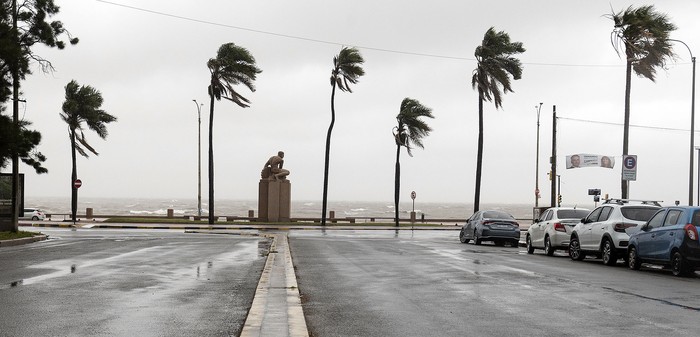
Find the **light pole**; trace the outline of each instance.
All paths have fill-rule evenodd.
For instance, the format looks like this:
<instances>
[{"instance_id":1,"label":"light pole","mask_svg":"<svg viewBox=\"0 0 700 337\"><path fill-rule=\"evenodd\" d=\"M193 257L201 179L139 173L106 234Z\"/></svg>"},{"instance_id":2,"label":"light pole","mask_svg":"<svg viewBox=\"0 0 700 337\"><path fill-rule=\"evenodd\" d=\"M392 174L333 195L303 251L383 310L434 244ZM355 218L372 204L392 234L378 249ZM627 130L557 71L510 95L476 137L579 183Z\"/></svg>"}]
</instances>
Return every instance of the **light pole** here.
<instances>
[{"instance_id":1,"label":"light pole","mask_svg":"<svg viewBox=\"0 0 700 337\"><path fill-rule=\"evenodd\" d=\"M699 168L698 174L698 178L697 183L698 184L697 189L697 200L696 198L697 205L700 205L700 170ZM700 146L695 146L695 148L698 152L698 160L700 160ZM700 168L700 164L699 162L699 167Z\"/></svg>"},{"instance_id":2,"label":"light pole","mask_svg":"<svg viewBox=\"0 0 700 337\"><path fill-rule=\"evenodd\" d=\"M201 204L201 108L204 104L198 104L196 100L193 99L193 102L196 104L198 112L198 216L201 220L201 213L202 209Z\"/></svg>"},{"instance_id":3,"label":"light pole","mask_svg":"<svg viewBox=\"0 0 700 337\"><path fill-rule=\"evenodd\" d=\"M689 190L689 200L688 205L691 206L693 205L693 188L694 166L694 134L695 114L694 110L695 102L695 78L696 60L692 53L691 49L689 47L685 42L678 40L673 39L669 39L669 41L679 42L685 46L688 50L690 54L692 63L692 83L691 106L690 141L690 147Z\"/></svg>"},{"instance_id":4,"label":"light pole","mask_svg":"<svg viewBox=\"0 0 700 337\"><path fill-rule=\"evenodd\" d=\"M540 197L539 182L539 149L540 147L539 142L540 136L539 138L540 128L540 113L543 103L539 103L539 106L536 106L537 112L537 130L536 153L536 171L535 176L536 174L535 185L535 207L538 208L538 201Z\"/></svg>"}]
</instances>

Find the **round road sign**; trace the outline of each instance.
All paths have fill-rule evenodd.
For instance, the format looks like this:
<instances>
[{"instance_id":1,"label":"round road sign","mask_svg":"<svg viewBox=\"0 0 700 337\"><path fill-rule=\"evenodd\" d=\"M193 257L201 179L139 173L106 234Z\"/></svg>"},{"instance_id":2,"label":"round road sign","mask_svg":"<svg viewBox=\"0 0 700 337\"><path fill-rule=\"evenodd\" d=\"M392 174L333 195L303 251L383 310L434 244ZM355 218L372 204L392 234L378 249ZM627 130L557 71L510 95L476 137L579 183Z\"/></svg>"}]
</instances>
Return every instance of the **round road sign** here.
<instances>
[{"instance_id":1,"label":"round road sign","mask_svg":"<svg viewBox=\"0 0 700 337\"><path fill-rule=\"evenodd\" d=\"M625 168L630 170L635 169L636 165L637 165L636 160L636 156L629 155L624 157L623 162Z\"/></svg>"},{"instance_id":2,"label":"round road sign","mask_svg":"<svg viewBox=\"0 0 700 337\"><path fill-rule=\"evenodd\" d=\"M416 193L417 192L413 191L411 193L411 198L414 199L416 198Z\"/></svg>"},{"instance_id":3,"label":"round road sign","mask_svg":"<svg viewBox=\"0 0 700 337\"><path fill-rule=\"evenodd\" d=\"M76 188L76 189L81 187L82 185L82 181L80 179L76 179L74 182L74 188Z\"/></svg>"}]
</instances>

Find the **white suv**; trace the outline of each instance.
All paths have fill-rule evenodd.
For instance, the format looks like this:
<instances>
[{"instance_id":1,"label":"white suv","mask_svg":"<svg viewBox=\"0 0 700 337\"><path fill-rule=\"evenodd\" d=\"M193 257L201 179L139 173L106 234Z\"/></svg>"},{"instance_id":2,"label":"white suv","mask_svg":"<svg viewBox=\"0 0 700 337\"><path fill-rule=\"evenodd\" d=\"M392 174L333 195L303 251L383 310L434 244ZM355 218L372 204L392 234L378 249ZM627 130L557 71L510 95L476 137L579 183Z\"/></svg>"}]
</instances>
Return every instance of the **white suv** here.
<instances>
[{"instance_id":1,"label":"white suv","mask_svg":"<svg viewBox=\"0 0 700 337\"><path fill-rule=\"evenodd\" d=\"M535 249L543 249L546 255L552 256L557 249L562 250L568 249L569 245L570 235L574 226L583 218L590 213L589 209L580 208L558 207L553 207L544 211L541 215L527 230L526 239L527 253L532 254Z\"/></svg>"},{"instance_id":2,"label":"white suv","mask_svg":"<svg viewBox=\"0 0 700 337\"><path fill-rule=\"evenodd\" d=\"M599 207L594 210L573 228L569 244L569 254L571 259L581 261L588 255L593 255L601 257L605 265L615 265L619 258L626 258L626 252L629 241L629 235L639 230L641 226L653 216L660 207L659 203L655 201L645 201L622 199L608 199Z\"/></svg>"}]
</instances>

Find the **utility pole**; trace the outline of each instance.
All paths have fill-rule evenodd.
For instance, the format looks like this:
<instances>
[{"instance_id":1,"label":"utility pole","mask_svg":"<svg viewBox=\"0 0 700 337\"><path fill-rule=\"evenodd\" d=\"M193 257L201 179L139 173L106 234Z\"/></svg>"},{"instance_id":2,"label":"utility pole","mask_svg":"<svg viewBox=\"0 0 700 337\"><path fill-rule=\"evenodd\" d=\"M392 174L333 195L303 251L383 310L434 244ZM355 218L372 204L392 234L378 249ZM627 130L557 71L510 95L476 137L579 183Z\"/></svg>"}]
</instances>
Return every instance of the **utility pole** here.
<instances>
[{"instance_id":1,"label":"utility pole","mask_svg":"<svg viewBox=\"0 0 700 337\"><path fill-rule=\"evenodd\" d=\"M550 201L551 207L555 207L556 203L556 189L557 183L555 178L557 177L557 171L556 138L557 122L556 111L556 107L557 106L553 105L553 121L552 144L552 155L550 159L551 167L551 196Z\"/></svg>"},{"instance_id":2,"label":"utility pole","mask_svg":"<svg viewBox=\"0 0 700 337\"><path fill-rule=\"evenodd\" d=\"M543 103L539 103L538 108L536 105L537 111L537 129L536 152L536 171L535 176L536 174L535 185L535 208L539 207L538 201L540 197L539 182L539 163L540 133L540 113Z\"/></svg>"}]
</instances>

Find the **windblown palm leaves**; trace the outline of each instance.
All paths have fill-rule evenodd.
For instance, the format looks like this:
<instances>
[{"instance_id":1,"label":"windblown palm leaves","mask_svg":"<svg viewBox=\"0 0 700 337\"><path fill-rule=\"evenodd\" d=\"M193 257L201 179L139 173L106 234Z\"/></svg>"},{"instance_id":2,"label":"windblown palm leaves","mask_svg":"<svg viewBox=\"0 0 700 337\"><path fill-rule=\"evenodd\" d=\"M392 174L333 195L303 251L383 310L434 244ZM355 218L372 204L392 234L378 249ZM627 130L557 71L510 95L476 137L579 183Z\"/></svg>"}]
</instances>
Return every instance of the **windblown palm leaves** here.
<instances>
[{"instance_id":1,"label":"windblown palm leaves","mask_svg":"<svg viewBox=\"0 0 700 337\"><path fill-rule=\"evenodd\" d=\"M630 112L631 82L632 70L639 76L654 81L657 68L665 66L667 60L674 58L674 54L671 46L669 36L676 28L669 20L665 14L656 12L653 5L636 8L629 6L626 10L607 16L613 21L614 25L611 35L611 42L618 55L624 53L626 60L626 81L623 144L623 155L628 155ZM621 198L628 198L628 185L626 180L621 180Z\"/></svg>"},{"instance_id":2,"label":"windblown palm leaves","mask_svg":"<svg viewBox=\"0 0 700 337\"><path fill-rule=\"evenodd\" d=\"M62 106L61 118L67 123L69 136L71 144L72 162L71 187L77 178L76 152L82 156L88 158L88 152L98 156L97 152L87 141L84 133L85 127L95 132L100 138L104 139L108 136L107 128L107 124L116 121L117 118L102 110L103 99L101 93L91 86L80 86L74 79L65 86L65 100ZM72 197L71 208L73 220L76 218L77 206L77 188L72 186Z\"/></svg>"},{"instance_id":3,"label":"windblown palm leaves","mask_svg":"<svg viewBox=\"0 0 700 337\"><path fill-rule=\"evenodd\" d=\"M400 188L400 153L401 147L405 147L409 155L412 156L411 149L415 146L423 149L423 138L429 135L432 130L425 122L422 118L434 118L431 109L424 106L418 101L410 98L406 98L401 102L400 111L396 118L398 124L393 130L394 139L397 146L395 170L395 225L399 227L399 210Z\"/></svg>"},{"instance_id":4,"label":"windblown palm leaves","mask_svg":"<svg viewBox=\"0 0 700 337\"><path fill-rule=\"evenodd\" d=\"M325 226L326 222L328 181L331 136L335 120L334 98L335 98L336 87L342 91L351 92L350 84L356 84L360 76L364 76L364 71L361 66L364 60L358 50L354 48L343 47L338 55L333 58L333 67L330 82L332 87L331 102L331 121L327 133L325 152L324 173L321 225Z\"/></svg>"},{"instance_id":5,"label":"windblown palm leaves","mask_svg":"<svg viewBox=\"0 0 700 337\"><path fill-rule=\"evenodd\" d=\"M479 99L479 127L477 161L474 207L474 212L479 211L482 161L483 157L483 101L494 102L496 109L502 106L502 95L507 92L512 92L510 76L515 80L521 79L522 67L520 60L512 56L525 51L521 42L511 42L508 34L502 31L497 33L492 26L485 34L481 45L476 48L475 53L477 61L477 68L473 71L472 82L472 87L478 91Z\"/></svg>"},{"instance_id":6,"label":"windblown palm leaves","mask_svg":"<svg viewBox=\"0 0 700 337\"><path fill-rule=\"evenodd\" d=\"M209 185L209 213L208 220L209 224L213 224L215 219L214 210L214 170L213 147L213 126L214 108L215 100L225 99L231 101L244 108L249 106L249 100L241 95L235 90L234 86L241 84L253 92L255 91L254 81L261 70L257 68L254 57L250 54L248 50L233 43L226 43L219 48L216 58L210 59L207 63L211 76L210 83L208 90L210 97L209 140L209 156L208 163Z\"/></svg>"}]
</instances>

